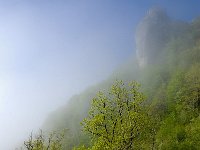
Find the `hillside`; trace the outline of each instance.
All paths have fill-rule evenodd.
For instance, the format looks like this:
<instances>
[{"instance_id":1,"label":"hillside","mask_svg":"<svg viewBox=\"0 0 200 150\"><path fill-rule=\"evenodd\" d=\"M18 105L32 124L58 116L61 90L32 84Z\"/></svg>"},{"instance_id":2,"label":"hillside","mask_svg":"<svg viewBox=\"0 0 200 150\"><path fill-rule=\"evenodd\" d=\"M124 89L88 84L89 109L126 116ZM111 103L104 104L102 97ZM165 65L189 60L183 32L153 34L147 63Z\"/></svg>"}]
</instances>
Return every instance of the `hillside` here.
<instances>
[{"instance_id":1,"label":"hillside","mask_svg":"<svg viewBox=\"0 0 200 150\"><path fill-rule=\"evenodd\" d=\"M91 101L98 91L106 91L113 83L117 79L122 80L126 83L135 80L140 82L142 86L142 90L148 99L147 104L151 110L151 114L158 118L159 126L156 133L156 143L158 148L165 149L179 149L183 148L190 149L200 149L200 137L198 133L200 132L200 119L199 115L200 109L200 19L198 18L189 23L173 20L162 10L153 7L147 14L138 25L136 32L136 50L137 56L133 56L113 73L109 78L102 82L87 89L81 93L72 97L65 106L50 114L44 125L44 130L54 130L68 128L69 132L64 142L65 149L71 149L75 146L83 144L87 145L90 144L89 139L86 135L81 132L81 127L80 122L87 116Z\"/></svg>"}]
</instances>

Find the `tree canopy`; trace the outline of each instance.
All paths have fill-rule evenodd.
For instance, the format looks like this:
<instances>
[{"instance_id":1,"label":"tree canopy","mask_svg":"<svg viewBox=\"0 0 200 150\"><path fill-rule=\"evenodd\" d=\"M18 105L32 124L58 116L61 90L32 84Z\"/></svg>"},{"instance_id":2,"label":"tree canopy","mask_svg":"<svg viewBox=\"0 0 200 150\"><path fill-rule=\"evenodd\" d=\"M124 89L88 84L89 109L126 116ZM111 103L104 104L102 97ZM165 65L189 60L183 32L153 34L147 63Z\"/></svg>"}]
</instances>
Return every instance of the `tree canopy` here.
<instances>
[{"instance_id":1,"label":"tree canopy","mask_svg":"<svg viewBox=\"0 0 200 150\"><path fill-rule=\"evenodd\" d=\"M99 92L95 98L93 98L91 108L90 108L88 117L83 120L82 124L85 131L90 134L92 140L92 144L91 149L97 150L101 150L105 149L109 150L114 149L112 150L133 149L138 149L145 148L151 145L145 141L151 141L151 134L153 129L151 125L152 123L150 117L144 104L145 98L144 94L139 91L140 84L134 81L126 85L121 81L117 81L111 88L109 92Z\"/></svg>"}]
</instances>

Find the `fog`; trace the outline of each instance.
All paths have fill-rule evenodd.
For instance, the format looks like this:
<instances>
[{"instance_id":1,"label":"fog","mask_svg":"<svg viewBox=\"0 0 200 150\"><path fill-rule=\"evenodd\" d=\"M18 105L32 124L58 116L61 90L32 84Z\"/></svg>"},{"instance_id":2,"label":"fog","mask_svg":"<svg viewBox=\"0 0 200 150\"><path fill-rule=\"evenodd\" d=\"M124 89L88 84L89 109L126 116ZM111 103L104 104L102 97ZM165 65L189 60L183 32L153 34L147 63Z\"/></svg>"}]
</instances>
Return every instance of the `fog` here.
<instances>
[{"instance_id":1,"label":"fog","mask_svg":"<svg viewBox=\"0 0 200 150\"><path fill-rule=\"evenodd\" d=\"M169 2L143 1L127 1L125 2L112 0L95 1L89 0L85 1L43 0L45 1L33 0L6 0L0 2L0 134L0 150L6 150L13 149L22 143L24 139L29 135L31 131L37 131L42 125L47 115L54 110L66 103L71 96L80 92L86 88L105 79L121 64L131 55L134 55L134 35L137 24L141 18L152 5L160 5L166 8L170 15L176 18L188 21L195 17L199 5L193 5L191 13L184 12L189 5L182 5L178 1L173 4L173 1ZM175 9L180 5L179 11Z\"/></svg>"}]
</instances>

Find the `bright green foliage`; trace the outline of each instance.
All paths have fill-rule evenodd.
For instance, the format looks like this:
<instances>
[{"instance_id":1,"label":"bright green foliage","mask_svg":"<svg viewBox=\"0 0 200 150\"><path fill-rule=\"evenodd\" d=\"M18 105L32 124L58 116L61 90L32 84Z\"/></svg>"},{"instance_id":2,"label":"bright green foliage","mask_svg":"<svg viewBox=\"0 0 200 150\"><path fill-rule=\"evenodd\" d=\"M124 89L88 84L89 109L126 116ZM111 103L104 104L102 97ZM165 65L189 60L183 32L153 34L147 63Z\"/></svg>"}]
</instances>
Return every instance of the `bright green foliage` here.
<instances>
[{"instance_id":1,"label":"bright green foliage","mask_svg":"<svg viewBox=\"0 0 200 150\"><path fill-rule=\"evenodd\" d=\"M89 112L89 115L83 122L84 131L89 132L92 138L93 144L91 149L98 150L108 149L108 150L134 149L139 149L150 146L147 141L151 141L150 137L146 136L151 134L151 121L143 105L145 98L144 96L139 90L140 85L136 82L131 82L127 88L122 82L116 82L110 90L109 95L101 92L93 99L91 108Z\"/></svg>"},{"instance_id":2,"label":"bright green foliage","mask_svg":"<svg viewBox=\"0 0 200 150\"><path fill-rule=\"evenodd\" d=\"M199 140L200 138L199 133L199 129L200 124L199 119L200 89L200 69L199 64L194 64L185 74L183 71L181 75L178 71L176 74L171 80L168 87L168 99L170 106L173 104L173 107L171 107L168 115L164 119L161 123L160 129L157 135L157 144L160 149L199 149Z\"/></svg>"},{"instance_id":3,"label":"bright green foliage","mask_svg":"<svg viewBox=\"0 0 200 150\"><path fill-rule=\"evenodd\" d=\"M200 117L196 118L198 119L191 120L193 121L186 127L187 137L187 142L198 150L199 148L200 150Z\"/></svg>"}]
</instances>

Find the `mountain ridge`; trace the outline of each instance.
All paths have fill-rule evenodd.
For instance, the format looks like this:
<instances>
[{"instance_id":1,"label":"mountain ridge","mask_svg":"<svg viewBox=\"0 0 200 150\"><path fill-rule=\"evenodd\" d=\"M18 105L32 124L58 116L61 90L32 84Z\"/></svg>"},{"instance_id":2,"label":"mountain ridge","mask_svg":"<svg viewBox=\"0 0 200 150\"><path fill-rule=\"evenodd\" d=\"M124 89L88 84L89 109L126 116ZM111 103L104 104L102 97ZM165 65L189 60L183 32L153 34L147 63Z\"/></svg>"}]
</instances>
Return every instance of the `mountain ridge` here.
<instances>
[{"instance_id":1,"label":"mountain ridge","mask_svg":"<svg viewBox=\"0 0 200 150\"><path fill-rule=\"evenodd\" d=\"M136 80L142 83L142 90L148 98L148 99L151 104L152 110L157 111L164 114L168 112L169 94L167 90L170 88L171 81L177 72L186 72L196 63L200 63L200 19L197 19L191 23L181 22L182 21L171 20L163 10L157 9L151 9L139 24L136 33L136 56L133 57L118 69L106 80L96 85L90 87L81 93L71 98L66 105L51 114L46 121L43 128L46 130L55 130L63 128L70 128L70 140L66 138L65 144L65 148L70 149L75 145L88 143L89 140L87 136L82 133L80 123L82 119L86 117L92 99L98 91L102 90L106 91L109 87L117 79L125 81L123 82L128 82L132 80Z\"/></svg>"}]
</instances>

